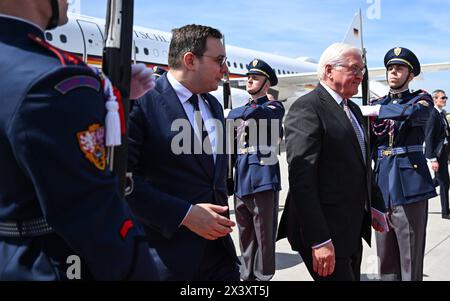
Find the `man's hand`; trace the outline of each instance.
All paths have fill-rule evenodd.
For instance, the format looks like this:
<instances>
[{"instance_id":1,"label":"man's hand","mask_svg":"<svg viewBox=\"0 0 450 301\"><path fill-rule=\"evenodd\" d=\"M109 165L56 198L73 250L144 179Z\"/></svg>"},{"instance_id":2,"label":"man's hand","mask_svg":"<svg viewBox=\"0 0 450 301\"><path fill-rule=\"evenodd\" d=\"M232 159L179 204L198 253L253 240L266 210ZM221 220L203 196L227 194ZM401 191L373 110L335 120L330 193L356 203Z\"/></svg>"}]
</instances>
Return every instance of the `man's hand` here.
<instances>
[{"instance_id":1,"label":"man's hand","mask_svg":"<svg viewBox=\"0 0 450 301\"><path fill-rule=\"evenodd\" d=\"M137 99L145 95L149 91L155 87L155 77L152 69L147 67L145 64L140 63L138 64L133 64L131 67L131 78L130 95L130 99Z\"/></svg>"},{"instance_id":2,"label":"man's hand","mask_svg":"<svg viewBox=\"0 0 450 301\"><path fill-rule=\"evenodd\" d=\"M438 172L439 167L439 163L437 161L433 161L432 163L431 161L431 168L434 172Z\"/></svg>"},{"instance_id":3,"label":"man's hand","mask_svg":"<svg viewBox=\"0 0 450 301\"><path fill-rule=\"evenodd\" d=\"M235 223L229 219L220 214L228 210L228 206L221 206L205 203L201 204L197 204L193 206L183 222L184 227L185 226L193 232L202 237L209 240L214 240L221 237L225 236L233 231L231 227L235 226Z\"/></svg>"},{"instance_id":4,"label":"man's hand","mask_svg":"<svg viewBox=\"0 0 450 301\"><path fill-rule=\"evenodd\" d=\"M335 252L333 243L330 240L330 242L318 248L312 250L313 269L318 275L322 277L326 277L330 275L334 272L335 264Z\"/></svg>"}]
</instances>

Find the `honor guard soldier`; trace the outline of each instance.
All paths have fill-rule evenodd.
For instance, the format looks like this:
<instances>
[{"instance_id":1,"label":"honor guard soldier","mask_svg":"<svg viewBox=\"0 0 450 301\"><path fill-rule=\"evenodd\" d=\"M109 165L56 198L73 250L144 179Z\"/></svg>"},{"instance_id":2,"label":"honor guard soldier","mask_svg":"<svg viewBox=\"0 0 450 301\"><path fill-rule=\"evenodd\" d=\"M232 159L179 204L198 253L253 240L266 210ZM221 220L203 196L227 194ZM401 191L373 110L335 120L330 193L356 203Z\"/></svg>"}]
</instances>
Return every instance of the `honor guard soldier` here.
<instances>
[{"instance_id":1,"label":"honor guard soldier","mask_svg":"<svg viewBox=\"0 0 450 301\"><path fill-rule=\"evenodd\" d=\"M154 66L153 68L153 72L155 76L156 79L160 78L161 76L167 72L164 68L158 66Z\"/></svg>"},{"instance_id":2,"label":"honor guard soldier","mask_svg":"<svg viewBox=\"0 0 450 301\"><path fill-rule=\"evenodd\" d=\"M279 191L281 187L280 171L277 156L277 145L282 133L282 121L285 111L281 102L276 100L270 101L267 96L269 88L277 85L278 80L274 70L263 60L255 59L248 66L246 90L252 97L246 105L231 110L227 118L237 121L236 141L237 147L237 156L235 164L235 211L239 232L242 257L241 276L242 280L256 280L267 281L271 279L275 272L275 240L277 224Z\"/></svg>"},{"instance_id":3,"label":"honor guard soldier","mask_svg":"<svg viewBox=\"0 0 450 301\"><path fill-rule=\"evenodd\" d=\"M114 134L105 124L105 101L116 101L111 94L105 96L104 89L118 97L120 93L111 87L108 80L78 59L48 44L44 38L44 29L52 29L67 22L67 1L63 0L2 0L0 4L0 71L3 75L0 79L2 95L0 99L0 253L0 280L65 280L70 279L93 280L156 280L157 276L148 246L143 239L145 235L124 200L119 196L116 176L109 169L106 158L107 134ZM107 106L118 108L117 102Z\"/></svg>"},{"instance_id":4,"label":"honor guard soldier","mask_svg":"<svg viewBox=\"0 0 450 301\"><path fill-rule=\"evenodd\" d=\"M389 95L375 101L372 106L362 106L364 116L377 116L371 126L375 165L374 172L377 183L381 190L388 211L387 215L390 231L383 233L376 233L378 255L380 260L380 275L382 280L410 280L415 281L422 280L425 241L428 207L428 199L436 196L435 190L423 151L423 144L425 136L425 127L433 107L432 97L422 89L414 92L409 91L409 84L421 71L420 63L415 54L407 48L395 47L388 51L384 59L384 63L387 69L387 79L390 89Z\"/></svg>"}]
</instances>

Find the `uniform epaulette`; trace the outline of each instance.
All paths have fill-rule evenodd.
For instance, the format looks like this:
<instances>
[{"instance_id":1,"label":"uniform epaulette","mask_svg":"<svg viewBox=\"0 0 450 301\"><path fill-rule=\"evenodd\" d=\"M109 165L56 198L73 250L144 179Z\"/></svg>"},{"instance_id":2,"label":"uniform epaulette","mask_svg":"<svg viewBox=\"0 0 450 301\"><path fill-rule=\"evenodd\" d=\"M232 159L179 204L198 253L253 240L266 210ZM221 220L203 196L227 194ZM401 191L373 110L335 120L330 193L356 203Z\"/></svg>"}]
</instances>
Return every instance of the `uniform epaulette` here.
<instances>
[{"instance_id":1,"label":"uniform epaulette","mask_svg":"<svg viewBox=\"0 0 450 301\"><path fill-rule=\"evenodd\" d=\"M86 64L79 58L62 50L57 48L49 43L45 40L40 37L30 33L28 36L31 40L35 42L42 47L48 50L55 55L60 61L63 66L69 65L73 65L86 66Z\"/></svg>"}]
</instances>

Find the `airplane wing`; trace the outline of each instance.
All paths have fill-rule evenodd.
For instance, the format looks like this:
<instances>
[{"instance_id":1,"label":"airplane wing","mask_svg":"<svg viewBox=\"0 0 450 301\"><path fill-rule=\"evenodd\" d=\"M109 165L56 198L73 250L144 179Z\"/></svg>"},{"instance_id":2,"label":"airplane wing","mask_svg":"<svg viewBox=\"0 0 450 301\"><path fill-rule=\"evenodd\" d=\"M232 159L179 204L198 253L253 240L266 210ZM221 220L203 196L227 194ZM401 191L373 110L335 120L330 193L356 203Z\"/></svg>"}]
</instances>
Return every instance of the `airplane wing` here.
<instances>
[{"instance_id":1,"label":"airplane wing","mask_svg":"<svg viewBox=\"0 0 450 301\"><path fill-rule=\"evenodd\" d=\"M276 87L270 88L279 92L278 99L283 100L292 97L297 97L304 93L304 91L313 89L318 83L317 72L306 72L302 73L281 75L278 75L278 83ZM246 77L242 77L238 78L229 79L233 86L245 87Z\"/></svg>"}]
</instances>

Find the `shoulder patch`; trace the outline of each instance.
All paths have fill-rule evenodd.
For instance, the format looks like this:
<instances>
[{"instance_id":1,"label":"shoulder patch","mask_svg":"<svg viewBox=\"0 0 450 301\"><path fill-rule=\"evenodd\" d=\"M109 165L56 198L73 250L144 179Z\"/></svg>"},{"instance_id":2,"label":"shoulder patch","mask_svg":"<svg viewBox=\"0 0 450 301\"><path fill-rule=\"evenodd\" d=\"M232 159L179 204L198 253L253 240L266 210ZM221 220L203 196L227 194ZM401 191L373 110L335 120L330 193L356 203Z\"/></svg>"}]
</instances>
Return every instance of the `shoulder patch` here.
<instances>
[{"instance_id":1,"label":"shoulder patch","mask_svg":"<svg viewBox=\"0 0 450 301\"><path fill-rule=\"evenodd\" d=\"M79 75L81 76L73 76L62 81L56 85L55 86L55 90L56 90L62 94L66 94L71 91L78 88L89 88L93 89L98 92L100 91L101 84L100 84L99 80L91 76Z\"/></svg>"},{"instance_id":2,"label":"shoulder patch","mask_svg":"<svg viewBox=\"0 0 450 301\"><path fill-rule=\"evenodd\" d=\"M105 134L104 127L99 124L91 124L87 130L83 131L77 133L77 138L80 148L89 162L95 165L95 167L103 171L106 169L106 157L105 138Z\"/></svg>"}]
</instances>

